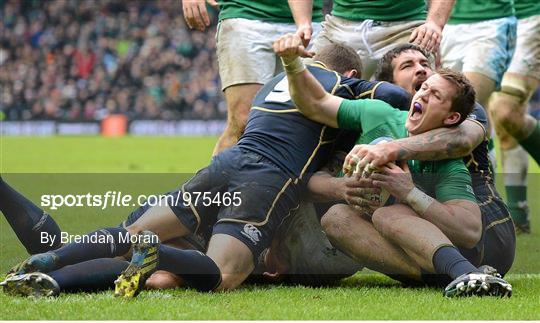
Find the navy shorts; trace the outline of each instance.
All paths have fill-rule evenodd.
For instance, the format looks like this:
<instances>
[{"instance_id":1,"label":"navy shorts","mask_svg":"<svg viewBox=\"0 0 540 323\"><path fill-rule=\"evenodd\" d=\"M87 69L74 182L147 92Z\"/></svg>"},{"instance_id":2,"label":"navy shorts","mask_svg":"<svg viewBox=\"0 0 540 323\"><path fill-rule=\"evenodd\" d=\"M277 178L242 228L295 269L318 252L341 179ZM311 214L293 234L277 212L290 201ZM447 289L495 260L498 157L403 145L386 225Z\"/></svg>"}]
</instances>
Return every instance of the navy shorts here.
<instances>
[{"instance_id":1,"label":"navy shorts","mask_svg":"<svg viewBox=\"0 0 540 323\"><path fill-rule=\"evenodd\" d=\"M472 182L476 184L474 189L481 212L482 216L482 236L480 241L475 248L467 250L460 250L464 256L477 266L482 265L488 265L494 267L501 275L505 275L511 267L515 258L516 239L514 226L508 209L502 198L498 195L493 183L487 179L483 178L476 179ZM477 174L470 174L473 176L481 176Z\"/></svg>"},{"instance_id":2,"label":"navy shorts","mask_svg":"<svg viewBox=\"0 0 540 323\"><path fill-rule=\"evenodd\" d=\"M294 179L264 156L240 147L235 146L214 157L210 165L200 170L177 191L168 193L173 195L190 196L191 198L182 198L179 203L171 206L173 211L179 219L190 231L199 235L207 236L215 234L227 234L240 240L251 249L255 262L263 250L268 247L277 228L293 209L297 208L299 203L299 188Z\"/></svg>"}]
</instances>

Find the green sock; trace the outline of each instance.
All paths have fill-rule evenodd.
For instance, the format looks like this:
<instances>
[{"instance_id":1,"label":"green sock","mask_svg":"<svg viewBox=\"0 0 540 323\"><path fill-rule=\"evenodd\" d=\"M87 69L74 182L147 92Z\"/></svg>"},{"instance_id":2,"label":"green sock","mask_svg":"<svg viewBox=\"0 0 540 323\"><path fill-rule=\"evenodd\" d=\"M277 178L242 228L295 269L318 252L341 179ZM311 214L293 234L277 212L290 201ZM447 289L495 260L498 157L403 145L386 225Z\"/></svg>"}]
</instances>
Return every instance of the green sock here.
<instances>
[{"instance_id":1,"label":"green sock","mask_svg":"<svg viewBox=\"0 0 540 323\"><path fill-rule=\"evenodd\" d=\"M526 186L505 186L507 197L507 204L511 215L514 221L518 224L526 224L528 221L527 188Z\"/></svg>"},{"instance_id":2,"label":"green sock","mask_svg":"<svg viewBox=\"0 0 540 323\"><path fill-rule=\"evenodd\" d=\"M488 141L488 151L491 151L495 149L494 141L493 138L489 138Z\"/></svg>"},{"instance_id":3,"label":"green sock","mask_svg":"<svg viewBox=\"0 0 540 323\"><path fill-rule=\"evenodd\" d=\"M540 122L537 122L535 127L533 131L530 136L526 138L519 142L522 147L530 154L537 163L539 166L540 164Z\"/></svg>"}]
</instances>

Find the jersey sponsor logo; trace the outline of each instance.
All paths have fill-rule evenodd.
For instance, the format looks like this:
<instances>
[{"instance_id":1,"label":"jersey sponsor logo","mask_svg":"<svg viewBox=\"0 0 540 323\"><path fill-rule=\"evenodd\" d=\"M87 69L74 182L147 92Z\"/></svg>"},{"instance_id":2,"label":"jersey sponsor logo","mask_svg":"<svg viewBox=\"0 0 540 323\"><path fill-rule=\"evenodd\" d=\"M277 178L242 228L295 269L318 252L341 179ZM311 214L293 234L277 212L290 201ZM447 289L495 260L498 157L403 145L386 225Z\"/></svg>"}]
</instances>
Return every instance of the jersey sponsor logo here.
<instances>
[{"instance_id":1,"label":"jersey sponsor logo","mask_svg":"<svg viewBox=\"0 0 540 323\"><path fill-rule=\"evenodd\" d=\"M254 225L250 224L246 224L243 229L244 230L240 233L248 238L249 238L256 246L259 241L262 234Z\"/></svg>"}]
</instances>

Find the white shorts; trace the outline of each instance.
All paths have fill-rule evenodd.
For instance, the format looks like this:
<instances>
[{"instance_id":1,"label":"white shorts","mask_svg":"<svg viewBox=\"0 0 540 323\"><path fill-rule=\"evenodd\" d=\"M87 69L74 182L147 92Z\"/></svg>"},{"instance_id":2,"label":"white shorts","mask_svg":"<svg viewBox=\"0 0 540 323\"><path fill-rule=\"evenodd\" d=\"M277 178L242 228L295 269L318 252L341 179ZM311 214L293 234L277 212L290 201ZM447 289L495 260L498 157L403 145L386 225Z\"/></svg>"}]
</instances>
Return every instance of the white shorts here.
<instances>
[{"instance_id":1,"label":"white shorts","mask_svg":"<svg viewBox=\"0 0 540 323\"><path fill-rule=\"evenodd\" d=\"M290 267L289 271L286 275L289 283L312 285L318 285L331 283L335 281L352 275L363 268L362 266L340 251L333 247L323 231L313 203L302 202L297 212L285 219L276 232L274 239L279 239L280 243L280 253L289 261Z\"/></svg>"},{"instance_id":2,"label":"white shorts","mask_svg":"<svg viewBox=\"0 0 540 323\"><path fill-rule=\"evenodd\" d=\"M444 29L440 50L443 66L461 72L474 72L482 74L488 77L494 81L497 89L499 89L502 78L510 63L515 48L517 20L515 17L507 17L496 19L473 23L451 25L447 24Z\"/></svg>"},{"instance_id":3,"label":"white shorts","mask_svg":"<svg viewBox=\"0 0 540 323\"><path fill-rule=\"evenodd\" d=\"M513 73L534 78L540 80L540 15L537 15L518 20L517 31L517 39L515 52L507 72Z\"/></svg>"},{"instance_id":4,"label":"white shorts","mask_svg":"<svg viewBox=\"0 0 540 323\"><path fill-rule=\"evenodd\" d=\"M322 30L318 37L314 39L313 50L316 52L320 48L332 43L339 43L347 45L353 48L361 56L363 67L361 78L368 79L372 76L376 69L378 61L384 54L395 47L400 44L407 43L414 29L424 23L424 20L406 21L396 21L388 22L368 20L358 21L351 21L330 15L326 15L325 20L322 24Z\"/></svg>"},{"instance_id":5,"label":"white shorts","mask_svg":"<svg viewBox=\"0 0 540 323\"><path fill-rule=\"evenodd\" d=\"M240 18L234 18L232 19L225 19L218 24L216 36L216 41L219 69L219 73L221 80L223 90L232 85L249 83L264 84L283 69L280 60L275 54L272 47L274 41L281 36L287 33L296 33L296 25L292 23L276 23ZM313 31L312 39L321 30L320 23L312 23Z\"/></svg>"}]
</instances>

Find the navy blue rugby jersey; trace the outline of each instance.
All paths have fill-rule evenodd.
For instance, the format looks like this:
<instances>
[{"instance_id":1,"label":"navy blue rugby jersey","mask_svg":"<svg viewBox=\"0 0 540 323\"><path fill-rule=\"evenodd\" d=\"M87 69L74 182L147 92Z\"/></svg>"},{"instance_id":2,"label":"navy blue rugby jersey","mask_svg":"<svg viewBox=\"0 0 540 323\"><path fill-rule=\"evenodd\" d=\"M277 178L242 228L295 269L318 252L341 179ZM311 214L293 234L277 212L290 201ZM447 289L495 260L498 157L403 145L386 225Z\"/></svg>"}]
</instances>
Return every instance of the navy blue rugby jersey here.
<instances>
[{"instance_id":1,"label":"navy blue rugby jersey","mask_svg":"<svg viewBox=\"0 0 540 323\"><path fill-rule=\"evenodd\" d=\"M481 143L468 155L463 158L466 165L473 178L473 186L475 181L475 177L481 176L482 177L489 177L491 182L493 177L491 172L490 161L488 155L488 140L486 136L482 143ZM479 123L483 128L485 132L488 128L488 118L485 109L477 102L468 119Z\"/></svg>"},{"instance_id":2,"label":"navy blue rugby jersey","mask_svg":"<svg viewBox=\"0 0 540 323\"><path fill-rule=\"evenodd\" d=\"M286 75L282 73L263 86L254 99L244 134L236 144L241 147L255 152L269 159L293 178L307 181L311 175L326 163L333 149L339 130L310 120L302 115L295 106L290 97ZM376 82L349 78L327 69L321 64L316 64L308 67L310 71L328 92L347 99L362 99L367 98L384 100L396 108L408 109L410 100L409 94L399 87L385 82Z\"/></svg>"}]
</instances>

